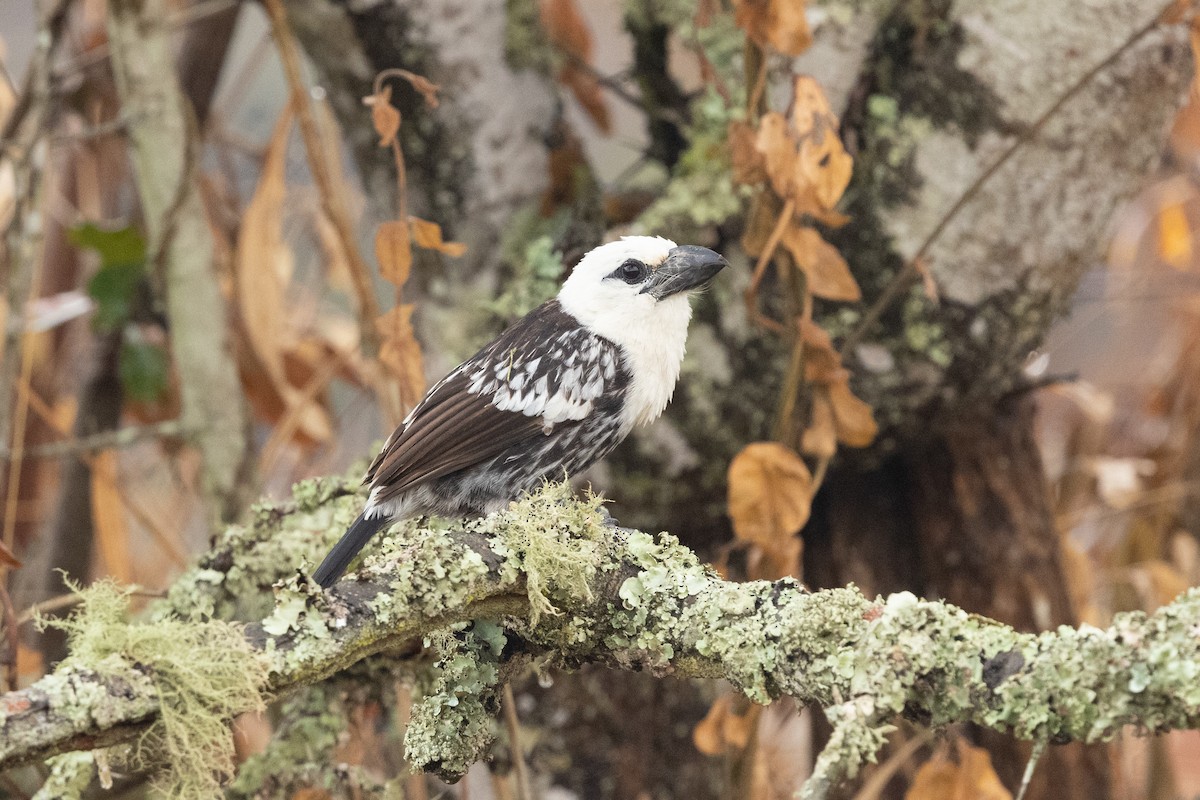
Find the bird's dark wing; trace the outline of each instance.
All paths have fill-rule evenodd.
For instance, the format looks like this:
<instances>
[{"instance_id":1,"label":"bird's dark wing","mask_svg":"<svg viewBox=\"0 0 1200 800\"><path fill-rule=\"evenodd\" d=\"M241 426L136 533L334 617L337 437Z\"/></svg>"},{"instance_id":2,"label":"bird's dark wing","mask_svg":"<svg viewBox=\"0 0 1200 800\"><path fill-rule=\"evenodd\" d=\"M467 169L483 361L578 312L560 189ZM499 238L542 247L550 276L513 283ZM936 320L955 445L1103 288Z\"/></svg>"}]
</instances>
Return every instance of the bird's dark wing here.
<instances>
[{"instance_id":1,"label":"bird's dark wing","mask_svg":"<svg viewBox=\"0 0 1200 800\"><path fill-rule=\"evenodd\" d=\"M619 371L617 346L585 330L553 300L526 316L435 386L389 439L369 469L365 481L373 486L375 503L391 501L410 488L491 459L524 440L544 436L556 426L583 419Z\"/></svg>"}]
</instances>

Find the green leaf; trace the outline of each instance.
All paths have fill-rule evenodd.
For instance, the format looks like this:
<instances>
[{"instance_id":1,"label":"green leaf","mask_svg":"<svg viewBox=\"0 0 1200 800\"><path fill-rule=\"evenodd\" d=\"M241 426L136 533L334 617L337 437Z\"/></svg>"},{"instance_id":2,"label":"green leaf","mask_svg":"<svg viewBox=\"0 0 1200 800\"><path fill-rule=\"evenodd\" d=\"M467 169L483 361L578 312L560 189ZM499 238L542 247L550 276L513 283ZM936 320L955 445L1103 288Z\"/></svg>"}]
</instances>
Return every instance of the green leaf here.
<instances>
[{"instance_id":1,"label":"green leaf","mask_svg":"<svg viewBox=\"0 0 1200 800\"><path fill-rule=\"evenodd\" d=\"M134 301L144 273L143 264L117 264L103 267L92 277L87 286L87 293L98 303L94 323L101 329L112 330L122 326L132 314Z\"/></svg>"},{"instance_id":2,"label":"green leaf","mask_svg":"<svg viewBox=\"0 0 1200 800\"><path fill-rule=\"evenodd\" d=\"M123 325L131 317L139 285L146 272L146 249L144 239L136 229L129 227L112 230L103 229L91 223L85 223L69 230L69 238L76 246L96 251L101 258L101 267L88 283L88 294L98 303L95 324L102 329L113 330Z\"/></svg>"},{"instance_id":3,"label":"green leaf","mask_svg":"<svg viewBox=\"0 0 1200 800\"><path fill-rule=\"evenodd\" d=\"M145 240L135 228L128 227L112 230L103 229L92 223L85 223L69 230L70 241L79 247L94 250L101 256L102 266L119 265L144 264L146 257L146 249Z\"/></svg>"},{"instance_id":4,"label":"green leaf","mask_svg":"<svg viewBox=\"0 0 1200 800\"><path fill-rule=\"evenodd\" d=\"M159 399L165 392L169 383L169 361L165 349L159 345L138 341L131 341L127 338L122 345L119 359L118 370L122 385L126 393L130 398L138 401L149 402Z\"/></svg>"}]
</instances>

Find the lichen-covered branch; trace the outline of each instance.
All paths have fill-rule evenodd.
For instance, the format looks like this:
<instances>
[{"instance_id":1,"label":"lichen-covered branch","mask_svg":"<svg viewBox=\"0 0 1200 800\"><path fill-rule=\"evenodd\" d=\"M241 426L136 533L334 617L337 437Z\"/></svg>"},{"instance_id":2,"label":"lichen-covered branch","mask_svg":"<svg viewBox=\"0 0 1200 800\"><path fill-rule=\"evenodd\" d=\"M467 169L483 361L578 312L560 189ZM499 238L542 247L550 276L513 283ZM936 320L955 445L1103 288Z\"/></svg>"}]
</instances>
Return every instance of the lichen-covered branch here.
<instances>
[{"instance_id":1,"label":"lichen-covered branch","mask_svg":"<svg viewBox=\"0 0 1200 800\"><path fill-rule=\"evenodd\" d=\"M1128 724L1152 731L1200 727L1200 590L1192 590L1155 614L1122 614L1107 631L1088 627L1027 635L943 603L922 601L907 593L873 601L851 587L810 593L793 581L734 583L723 580L668 534L652 535L608 525L597 501L574 502L565 487L552 487L486 519L462 523L402 524L383 537L360 570L323 593L300 573L362 502L335 481L303 484L289 505L260 507L250 528L231 528L204 561L178 583L150 623L105 623L125 630L166 625L234 625L211 618L236 616L248 608L232 601L261 593L274 580L274 605L261 621L244 627L245 658L266 670L263 692L279 694L317 682L367 657L425 639L437 650L440 676L414 709L407 744L409 762L451 777L460 774L489 744L490 699L516 659L569 668L588 662L678 676L725 678L759 703L787 695L826 706L835 731L807 791L814 798L874 756L896 715L935 725L968 721L1037 741L1104 740ZM133 657L120 645L106 653L100 642L153 640L150 634L131 636L113 629L89 633L87 666L74 657L59 672L3 699L0 766L126 739L158 723L165 698L177 692L178 674L164 682L162 662L151 649ZM277 548L290 549L295 557L281 560Z\"/></svg>"}]
</instances>

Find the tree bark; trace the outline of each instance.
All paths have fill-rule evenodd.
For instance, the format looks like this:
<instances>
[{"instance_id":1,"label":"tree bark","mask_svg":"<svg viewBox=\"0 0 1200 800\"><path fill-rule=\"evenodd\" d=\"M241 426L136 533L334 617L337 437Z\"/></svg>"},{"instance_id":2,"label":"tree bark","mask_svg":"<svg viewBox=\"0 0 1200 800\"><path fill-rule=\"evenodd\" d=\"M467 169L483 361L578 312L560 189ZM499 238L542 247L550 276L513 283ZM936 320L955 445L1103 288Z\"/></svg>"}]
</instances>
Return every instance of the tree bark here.
<instances>
[{"instance_id":1,"label":"tree bark","mask_svg":"<svg viewBox=\"0 0 1200 800\"><path fill-rule=\"evenodd\" d=\"M114 0L109 7L108 28L113 69L124 112L129 116L130 151L147 227L148 251L160 279L167 303L173 359L180 378L182 424L193 432L203 459L202 480L209 513L216 520L234 519L252 495L252 487L243 474L249 462L248 432L249 418L241 393L228 334L227 311L215 278L212 241L195 172L197 138L196 123L176 77L168 31L163 27L167 8L160 0Z\"/></svg>"}]
</instances>

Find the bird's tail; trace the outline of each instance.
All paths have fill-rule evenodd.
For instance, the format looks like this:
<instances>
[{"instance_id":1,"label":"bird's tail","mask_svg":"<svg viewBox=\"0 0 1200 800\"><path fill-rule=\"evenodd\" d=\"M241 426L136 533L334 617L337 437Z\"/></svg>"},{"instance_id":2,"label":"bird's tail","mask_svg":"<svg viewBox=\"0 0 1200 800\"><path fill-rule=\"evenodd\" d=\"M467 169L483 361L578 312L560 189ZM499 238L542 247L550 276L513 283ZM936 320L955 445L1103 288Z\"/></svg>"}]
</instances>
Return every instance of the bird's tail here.
<instances>
[{"instance_id":1,"label":"bird's tail","mask_svg":"<svg viewBox=\"0 0 1200 800\"><path fill-rule=\"evenodd\" d=\"M314 572L312 578L323 588L329 588L342 574L372 536L393 521L384 515L377 515L369 518L360 514Z\"/></svg>"}]
</instances>

